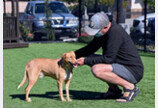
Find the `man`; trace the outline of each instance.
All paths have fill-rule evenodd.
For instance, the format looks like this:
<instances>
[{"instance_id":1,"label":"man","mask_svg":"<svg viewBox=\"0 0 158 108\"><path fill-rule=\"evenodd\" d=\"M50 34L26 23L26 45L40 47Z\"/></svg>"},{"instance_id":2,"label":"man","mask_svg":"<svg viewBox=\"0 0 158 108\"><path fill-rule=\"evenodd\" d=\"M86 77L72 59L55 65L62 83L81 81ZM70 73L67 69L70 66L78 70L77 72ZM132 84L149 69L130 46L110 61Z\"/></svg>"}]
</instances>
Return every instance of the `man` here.
<instances>
[{"instance_id":1,"label":"man","mask_svg":"<svg viewBox=\"0 0 158 108\"><path fill-rule=\"evenodd\" d=\"M100 98L117 98L116 102L131 102L134 98L140 92L136 84L142 79L143 75L143 65L139 55L138 54L134 44L131 39L130 37L120 25L118 25L114 22L109 22L109 20L106 14L102 12L98 13L97 13L91 17L90 24L84 28L86 32L90 35L94 36L94 38L89 44L84 47L80 49L75 51L75 52L77 59L77 64L81 66L83 65L87 65L91 66L92 72L96 78L106 82L109 86L109 87L108 91L104 94L101 95ZM100 47L103 50L102 55L98 55L94 54ZM122 92L117 85L118 85L124 88L124 93L122 97Z\"/></svg>"}]
</instances>

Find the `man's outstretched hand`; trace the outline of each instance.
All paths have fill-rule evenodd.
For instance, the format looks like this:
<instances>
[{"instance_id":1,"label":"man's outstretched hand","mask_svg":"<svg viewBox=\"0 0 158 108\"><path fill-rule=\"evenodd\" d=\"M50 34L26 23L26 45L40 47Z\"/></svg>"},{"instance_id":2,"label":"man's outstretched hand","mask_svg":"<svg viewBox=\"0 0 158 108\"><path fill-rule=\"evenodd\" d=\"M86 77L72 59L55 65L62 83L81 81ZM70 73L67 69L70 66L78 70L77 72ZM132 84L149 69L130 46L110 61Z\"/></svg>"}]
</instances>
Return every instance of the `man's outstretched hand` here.
<instances>
[{"instance_id":1,"label":"man's outstretched hand","mask_svg":"<svg viewBox=\"0 0 158 108\"><path fill-rule=\"evenodd\" d=\"M82 57L78 59L77 59L76 63L78 63L76 64L80 66L84 65L84 59L86 58Z\"/></svg>"}]
</instances>

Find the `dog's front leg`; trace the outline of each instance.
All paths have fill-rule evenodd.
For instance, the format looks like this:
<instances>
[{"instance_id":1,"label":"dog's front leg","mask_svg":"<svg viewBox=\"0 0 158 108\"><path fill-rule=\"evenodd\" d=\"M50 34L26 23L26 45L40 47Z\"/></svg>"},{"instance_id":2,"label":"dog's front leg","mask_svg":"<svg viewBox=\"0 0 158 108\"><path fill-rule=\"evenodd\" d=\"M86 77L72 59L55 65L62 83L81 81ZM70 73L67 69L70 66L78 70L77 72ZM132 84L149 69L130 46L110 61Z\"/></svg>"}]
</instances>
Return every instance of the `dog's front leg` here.
<instances>
[{"instance_id":1,"label":"dog's front leg","mask_svg":"<svg viewBox=\"0 0 158 108\"><path fill-rule=\"evenodd\" d=\"M65 84L66 90L67 101L73 101L70 99L69 92L69 85L71 80L69 79L65 81L66 85Z\"/></svg>"},{"instance_id":2,"label":"dog's front leg","mask_svg":"<svg viewBox=\"0 0 158 108\"><path fill-rule=\"evenodd\" d=\"M63 80L57 80L58 87L60 98L62 101L66 101L63 96L63 91L62 86L63 84Z\"/></svg>"}]
</instances>

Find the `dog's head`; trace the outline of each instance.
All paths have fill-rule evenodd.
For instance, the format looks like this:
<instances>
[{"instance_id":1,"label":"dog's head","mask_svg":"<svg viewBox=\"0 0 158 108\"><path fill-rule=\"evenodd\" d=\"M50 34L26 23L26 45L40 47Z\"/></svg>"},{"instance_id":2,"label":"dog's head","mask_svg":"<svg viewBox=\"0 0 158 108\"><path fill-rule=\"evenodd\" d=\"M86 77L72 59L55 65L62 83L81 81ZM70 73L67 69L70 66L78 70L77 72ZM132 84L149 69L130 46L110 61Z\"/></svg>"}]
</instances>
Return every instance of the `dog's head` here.
<instances>
[{"instance_id":1,"label":"dog's head","mask_svg":"<svg viewBox=\"0 0 158 108\"><path fill-rule=\"evenodd\" d=\"M72 65L75 69L77 67L76 60L76 56L74 52L72 51L65 53L61 56L62 60L68 64Z\"/></svg>"}]
</instances>

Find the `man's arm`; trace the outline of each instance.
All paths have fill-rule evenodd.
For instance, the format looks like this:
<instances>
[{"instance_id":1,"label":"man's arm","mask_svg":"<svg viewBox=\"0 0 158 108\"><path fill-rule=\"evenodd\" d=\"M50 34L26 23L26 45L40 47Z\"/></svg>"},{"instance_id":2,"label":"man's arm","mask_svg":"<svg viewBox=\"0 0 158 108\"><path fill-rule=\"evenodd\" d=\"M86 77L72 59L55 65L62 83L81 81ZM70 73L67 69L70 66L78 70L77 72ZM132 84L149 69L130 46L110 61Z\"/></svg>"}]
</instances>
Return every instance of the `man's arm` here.
<instances>
[{"instance_id":1,"label":"man's arm","mask_svg":"<svg viewBox=\"0 0 158 108\"><path fill-rule=\"evenodd\" d=\"M106 48L105 46L106 49L104 49L105 51L103 56L97 57L89 57L85 58L84 63L84 64L91 65L91 66L95 64L103 63L110 64L114 62L120 47L123 41L123 38L122 33L121 33L116 30L115 32L111 32L110 35L109 35L107 40L105 44Z\"/></svg>"},{"instance_id":2,"label":"man's arm","mask_svg":"<svg viewBox=\"0 0 158 108\"><path fill-rule=\"evenodd\" d=\"M86 57L92 54L98 50L101 46L101 43L99 38L94 37L94 38L89 44L82 48L75 51L76 57L77 59L81 57Z\"/></svg>"}]
</instances>

